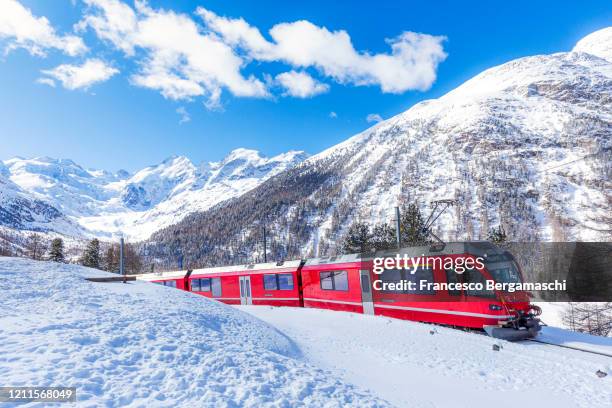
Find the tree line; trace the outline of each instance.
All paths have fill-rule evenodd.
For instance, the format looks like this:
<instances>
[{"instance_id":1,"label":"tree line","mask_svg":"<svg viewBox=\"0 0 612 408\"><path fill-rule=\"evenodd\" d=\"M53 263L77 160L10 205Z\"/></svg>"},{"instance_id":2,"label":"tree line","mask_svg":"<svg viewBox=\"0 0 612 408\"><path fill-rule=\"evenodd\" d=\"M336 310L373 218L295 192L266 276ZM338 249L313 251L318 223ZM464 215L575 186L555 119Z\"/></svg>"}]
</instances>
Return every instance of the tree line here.
<instances>
[{"instance_id":1,"label":"tree line","mask_svg":"<svg viewBox=\"0 0 612 408\"><path fill-rule=\"evenodd\" d=\"M8 246L0 245L0 256L24 256L36 260L46 260L61 263L68 263L69 259L63 239L58 237L54 238L49 242L45 241L44 236L34 233L27 237L23 246L24 248L23 253L17 253ZM87 243L76 260L76 263L89 267L116 273L119 273L120 253L119 244L113 244L103 243L95 238L87 242ZM136 274L144 272L144 268L142 258L133 244L127 243L124 246L124 269L127 274Z\"/></svg>"},{"instance_id":2,"label":"tree line","mask_svg":"<svg viewBox=\"0 0 612 408\"><path fill-rule=\"evenodd\" d=\"M397 227L387 223L383 223L372 226L365 222L361 221L357 221L350 226L342 242L341 251L346 254L351 253L367 252L374 250L382 250L396 248L398 244L397 239ZM410 203L401 207L399 224L400 234L400 246L410 246L427 245L432 242L425 228L426 222L421 213L417 203ZM507 236L505 231L502 226L498 226L489 230L487 239L495 244L499 244L507 241Z\"/></svg>"}]
</instances>

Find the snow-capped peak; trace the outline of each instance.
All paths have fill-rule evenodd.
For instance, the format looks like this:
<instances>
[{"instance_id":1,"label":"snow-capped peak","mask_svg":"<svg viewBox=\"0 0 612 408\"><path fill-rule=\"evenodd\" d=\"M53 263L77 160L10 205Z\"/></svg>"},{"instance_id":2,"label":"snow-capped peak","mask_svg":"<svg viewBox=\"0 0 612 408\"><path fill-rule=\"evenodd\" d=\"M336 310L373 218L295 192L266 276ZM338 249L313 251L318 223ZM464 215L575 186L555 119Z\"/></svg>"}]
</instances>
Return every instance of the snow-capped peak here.
<instances>
[{"instance_id":1,"label":"snow-capped peak","mask_svg":"<svg viewBox=\"0 0 612 408\"><path fill-rule=\"evenodd\" d=\"M608 27L592 33L586 36L578 42L572 51L575 52L581 52L590 54L606 60L612 62L612 27Z\"/></svg>"},{"instance_id":2,"label":"snow-capped peak","mask_svg":"<svg viewBox=\"0 0 612 408\"><path fill-rule=\"evenodd\" d=\"M105 170L85 169L71 160L42 157L30 159L14 158L0 163L0 189L0 193L12 191L11 196L21 194L49 204L93 234L101 237L121 233L130 238L145 238L160 228L179 221L191 212L205 210L219 202L239 195L255 187L268 178L302 161L307 155L303 152L292 151L270 158L265 157L255 150L247 149L235 149L219 162L207 163L196 167L188 157L173 155L158 164L147 167L131 175L123 170L113 174ZM55 230L52 222L46 227L40 227ZM13 220L10 225L22 225Z\"/></svg>"}]
</instances>

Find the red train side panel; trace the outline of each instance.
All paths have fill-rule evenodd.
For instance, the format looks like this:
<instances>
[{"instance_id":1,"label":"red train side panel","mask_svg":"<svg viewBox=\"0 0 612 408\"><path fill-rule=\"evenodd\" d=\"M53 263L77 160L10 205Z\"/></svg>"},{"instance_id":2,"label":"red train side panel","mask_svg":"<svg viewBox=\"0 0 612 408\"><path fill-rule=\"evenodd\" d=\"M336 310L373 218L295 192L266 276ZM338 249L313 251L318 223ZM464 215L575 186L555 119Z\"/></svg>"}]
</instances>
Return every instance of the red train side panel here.
<instances>
[{"instance_id":1,"label":"red train side panel","mask_svg":"<svg viewBox=\"0 0 612 408\"><path fill-rule=\"evenodd\" d=\"M300 280L298 273L302 261L289 261L281 263L254 264L200 269L194 270L188 280L190 290L201 295L215 299L228 304L287 306L293 306L298 307L302 305L299 286Z\"/></svg>"}]
</instances>

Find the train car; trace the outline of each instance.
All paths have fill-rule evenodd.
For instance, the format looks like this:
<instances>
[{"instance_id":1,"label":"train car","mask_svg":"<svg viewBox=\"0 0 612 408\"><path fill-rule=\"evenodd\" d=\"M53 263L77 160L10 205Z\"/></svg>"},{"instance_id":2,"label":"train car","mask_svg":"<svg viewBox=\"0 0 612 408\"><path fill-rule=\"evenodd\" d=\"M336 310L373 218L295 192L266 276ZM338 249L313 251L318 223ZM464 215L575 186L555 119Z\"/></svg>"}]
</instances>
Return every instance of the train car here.
<instances>
[{"instance_id":1,"label":"train car","mask_svg":"<svg viewBox=\"0 0 612 408\"><path fill-rule=\"evenodd\" d=\"M136 279L141 280L148 281L153 283L176 288L182 290L189 291L186 275L187 277L191 271L183 270L180 271L160 272L135 275Z\"/></svg>"},{"instance_id":2,"label":"train car","mask_svg":"<svg viewBox=\"0 0 612 408\"><path fill-rule=\"evenodd\" d=\"M530 306L528 296L525 292L506 293L486 289L485 280L491 280L500 283L522 283L522 274L512 255L487 242L447 243L443 247L429 246L404 248L398 251L379 252L371 256L348 255L307 260L301 270L304 306L386 316L396 318L466 328L484 330L493 336L515 340L534 336L540 326L534 315L538 314L537 308ZM394 258L398 253L402 259L420 259L416 265L408 263L405 268L388 269L379 274L373 272L373 258ZM457 273L454 268L444 268L450 259L454 265L471 258L474 264L479 256L483 261L483 267ZM432 284L457 283L481 283L485 288L474 290L440 290ZM414 282L414 289L410 290L398 284L404 282Z\"/></svg>"},{"instance_id":3,"label":"train car","mask_svg":"<svg viewBox=\"0 0 612 408\"><path fill-rule=\"evenodd\" d=\"M369 274L367 270L362 273L362 261L359 255L353 254L331 257L310 259L306 260L300 272L302 283L302 291L304 307L319 308L360 313L373 313L371 301L371 296L367 296L371 291Z\"/></svg>"},{"instance_id":4,"label":"train car","mask_svg":"<svg viewBox=\"0 0 612 408\"><path fill-rule=\"evenodd\" d=\"M302 306L299 270L303 261L298 260L274 263L250 264L199 269L194 269L188 279L190 291L229 304L284 306Z\"/></svg>"},{"instance_id":5,"label":"train car","mask_svg":"<svg viewBox=\"0 0 612 408\"><path fill-rule=\"evenodd\" d=\"M433 246L413 247L386 253L377 253L376 257L394 257L397 253L409 259L421 259L420 263L414 265L410 264L404 269L394 269L386 270L378 275L371 273L371 279L376 282L374 286L383 287L385 283L395 283L403 280L415 282L415 291L404 288L389 290L372 290L375 314L397 318L467 328L484 330L493 336L512 340L533 337L539 329L539 323L535 316L539 311L530 305L528 294L524 292L509 293L486 289L486 280L502 283L519 283L523 281L522 273L511 254L487 242L446 243L442 249ZM483 287L479 289L472 288L457 290L440 289L427 283L454 283L471 284L480 283ZM481 259L483 265L472 269L444 267L449 264L462 265L468 258L477 265L477 258ZM372 272L371 259L363 263ZM461 269L459 273L454 269Z\"/></svg>"}]
</instances>

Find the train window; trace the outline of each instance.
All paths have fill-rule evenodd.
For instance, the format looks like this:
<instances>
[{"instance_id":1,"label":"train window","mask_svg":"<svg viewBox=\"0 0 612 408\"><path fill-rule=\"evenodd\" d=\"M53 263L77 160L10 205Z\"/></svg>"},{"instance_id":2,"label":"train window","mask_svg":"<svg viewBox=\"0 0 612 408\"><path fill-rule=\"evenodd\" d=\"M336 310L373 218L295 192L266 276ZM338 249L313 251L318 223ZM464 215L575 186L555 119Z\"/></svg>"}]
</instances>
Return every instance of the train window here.
<instances>
[{"instance_id":1,"label":"train window","mask_svg":"<svg viewBox=\"0 0 612 408\"><path fill-rule=\"evenodd\" d=\"M294 286L293 282L293 278L292 274L278 274L277 276L278 286L279 290L293 290Z\"/></svg>"},{"instance_id":2,"label":"train window","mask_svg":"<svg viewBox=\"0 0 612 408\"><path fill-rule=\"evenodd\" d=\"M202 278L204 279L200 279L200 291L205 292L210 292L211 290L211 278Z\"/></svg>"},{"instance_id":3,"label":"train window","mask_svg":"<svg viewBox=\"0 0 612 408\"><path fill-rule=\"evenodd\" d=\"M326 272L320 272L320 281L321 289L326 290L348 291L348 275L347 271L328 271Z\"/></svg>"},{"instance_id":4,"label":"train window","mask_svg":"<svg viewBox=\"0 0 612 408\"><path fill-rule=\"evenodd\" d=\"M464 277L464 282L473 283L482 283L483 289L481 290L471 289L466 290L466 295L469 296L484 297L495 298L495 293L492 291L483 288L486 287L486 281L484 277L478 270L474 269L466 269L463 275Z\"/></svg>"},{"instance_id":5,"label":"train window","mask_svg":"<svg viewBox=\"0 0 612 408\"><path fill-rule=\"evenodd\" d=\"M460 274L456 273L454 269L445 269L446 275L447 283L455 285L456 284L461 282ZM449 295L454 296L460 296L461 294L461 290L454 289L452 290L448 290Z\"/></svg>"},{"instance_id":6,"label":"train window","mask_svg":"<svg viewBox=\"0 0 612 408\"><path fill-rule=\"evenodd\" d=\"M391 283L396 284L395 286L400 287L404 286L404 289L387 289L383 292L390 293L417 294L435 294L434 289L421 289L420 286L421 281L424 281L428 283L434 283L433 268L418 266L416 272L412 273L412 268L409 270L401 269L389 269L384 271L380 276L383 283ZM413 282L413 290L408 289L407 285L399 285L402 281L409 282Z\"/></svg>"},{"instance_id":7,"label":"train window","mask_svg":"<svg viewBox=\"0 0 612 408\"><path fill-rule=\"evenodd\" d=\"M347 291L348 289L348 273L345 271L340 271L335 273L333 277L334 283L334 290L338 290Z\"/></svg>"},{"instance_id":8,"label":"train window","mask_svg":"<svg viewBox=\"0 0 612 408\"><path fill-rule=\"evenodd\" d=\"M326 290L333 290L333 278L332 276L333 272L320 272L320 281L321 289Z\"/></svg>"},{"instance_id":9,"label":"train window","mask_svg":"<svg viewBox=\"0 0 612 408\"><path fill-rule=\"evenodd\" d=\"M521 283L521 278L519 270L513 257L510 253L506 252L502 254L492 254L485 257L484 263L487 270L496 282L505 283Z\"/></svg>"},{"instance_id":10,"label":"train window","mask_svg":"<svg viewBox=\"0 0 612 408\"><path fill-rule=\"evenodd\" d=\"M422 295L427 294L435 294L435 290L426 288L421 290L421 282L434 283L433 271L432 267L418 266L416 271L413 274L413 270L404 270L405 280L410 282L414 282L414 291L407 290L406 293L413 294L418 294Z\"/></svg>"},{"instance_id":11,"label":"train window","mask_svg":"<svg viewBox=\"0 0 612 408\"><path fill-rule=\"evenodd\" d=\"M197 292L201 291L200 286L200 280L198 279L192 279L191 282L191 291Z\"/></svg>"},{"instance_id":12,"label":"train window","mask_svg":"<svg viewBox=\"0 0 612 408\"><path fill-rule=\"evenodd\" d=\"M222 295L221 284L220 278L210 278L209 280L211 288L212 288L212 296L216 297L220 297Z\"/></svg>"},{"instance_id":13,"label":"train window","mask_svg":"<svg viewBox=\"0 0 612 408\"><path fill-rule=\"evenodd\" d=\"M403 278L402 275L403 270L397 269L385 269L380 276L380 280L384 283L392 283L397 284L401 282ZM399 289L389 290L391 289L387 289L383 292L390 293L403 293L403 290Z\"/></svg>"},{"instance_id":14,"label":"train window","mask_svg":"<svg viewBox=\"0 0 612 408\"><path fill-rule=\"evenodd\" d=\"M176 285L176 281L172 280L170 281L165 281L165 286L167 286L171 287L176 288L177 284Z\"/></svg>"},{"instance_id":15,"label":"train window","mask_svg":"<svg viewBox=\"0 0 612 408\"><path fill-rule=\"evenodd\" d=\"M267 290L277 290L278 288L276 274L264 274L264 289Z\"/></svg>"}]
</instances>

